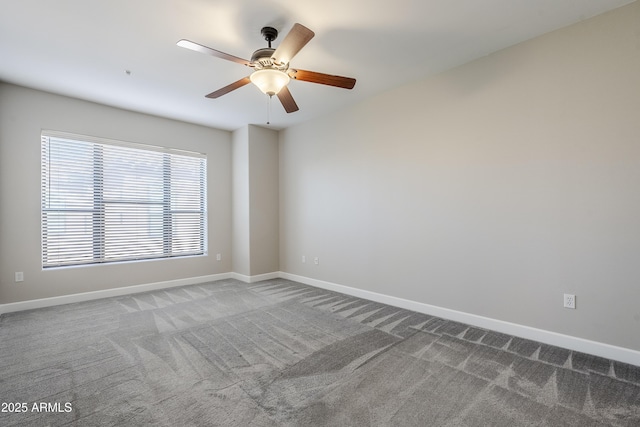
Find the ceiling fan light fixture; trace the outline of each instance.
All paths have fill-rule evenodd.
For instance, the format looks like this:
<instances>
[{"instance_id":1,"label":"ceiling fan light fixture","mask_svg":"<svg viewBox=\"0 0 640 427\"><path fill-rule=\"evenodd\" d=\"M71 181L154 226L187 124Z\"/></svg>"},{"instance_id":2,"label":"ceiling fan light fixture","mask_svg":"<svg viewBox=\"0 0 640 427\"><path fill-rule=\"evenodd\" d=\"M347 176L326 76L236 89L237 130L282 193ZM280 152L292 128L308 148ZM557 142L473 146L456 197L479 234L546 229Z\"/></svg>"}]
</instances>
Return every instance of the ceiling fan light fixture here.
<instances>
[{"instance_id":1,"label":"ceiling fan light fixture","mask_svg":"<svg viewBox=\"0 0 640 427\"><path fill-rule=\"evenodd\" d=\"M276 95L285 86L289 83L290 77L285 72L275 69L261 69L253 72L250 76L250 80L264 93L270 96Z\"/></svg>"},{"instance_id":2,"label":"ceiling fan light fixture","mask_svg":"<svg viewBox=\"0 0 640 427\"><path fill-rule=\"evenodd\" d=\"M348 89L352 89L356 83L356 79L299 69L289 69L289 62L314 36L314 32L299 23L295 23L277 48L273 48L270 43L277 38L278 30L272 27L263 27L261 32L268 44L266 48L256 49L249 61L185 39L178 41L178 46L226 60L244 65L254 70L251 74L206 95L210 99L216 99L252 82L265 94L271 98L275 94L287 113L293 113L299 109L287 86L292 77L296 80Z\"/></svg>"}]
</instances>

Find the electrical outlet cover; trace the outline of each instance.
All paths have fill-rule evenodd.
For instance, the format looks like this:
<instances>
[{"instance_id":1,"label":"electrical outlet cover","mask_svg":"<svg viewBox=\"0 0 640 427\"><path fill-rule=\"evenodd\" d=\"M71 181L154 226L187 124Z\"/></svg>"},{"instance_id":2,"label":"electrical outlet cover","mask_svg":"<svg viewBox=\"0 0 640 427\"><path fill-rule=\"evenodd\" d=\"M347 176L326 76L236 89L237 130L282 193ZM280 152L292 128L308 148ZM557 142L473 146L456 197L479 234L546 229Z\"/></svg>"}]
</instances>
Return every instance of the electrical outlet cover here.
<instances>
[{"instance_id":1,"label":"electrical outlet cover","mask_svg":"<svg viewBox=\"0 0 640 427\"><path fill-rule=\"evenodd\" d=\"M564 307L566 308L575 309L576 307L576 298L574 294L564 294Z\"/></svg>"}]
</instances>

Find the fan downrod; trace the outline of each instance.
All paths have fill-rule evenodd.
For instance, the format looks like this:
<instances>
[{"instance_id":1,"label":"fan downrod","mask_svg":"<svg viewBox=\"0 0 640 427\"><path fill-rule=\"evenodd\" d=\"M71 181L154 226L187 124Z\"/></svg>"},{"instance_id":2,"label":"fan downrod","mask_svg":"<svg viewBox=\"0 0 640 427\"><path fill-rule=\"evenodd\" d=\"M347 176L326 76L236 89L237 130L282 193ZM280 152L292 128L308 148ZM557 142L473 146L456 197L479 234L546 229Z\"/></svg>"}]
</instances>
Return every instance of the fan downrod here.
<instances>
[{"instance_id":1,"label":"fan downrod","mask_svg":"<svg viewBox=\"0 0 640 427\"><path fill-rule=\"evenodd\" d=\"M261 33L266 41L268 42L268 47L271 48L271 42L276 39L278 35L278 31L275 28L267 26L261 29Z\"/></svg>"}]
</instances>

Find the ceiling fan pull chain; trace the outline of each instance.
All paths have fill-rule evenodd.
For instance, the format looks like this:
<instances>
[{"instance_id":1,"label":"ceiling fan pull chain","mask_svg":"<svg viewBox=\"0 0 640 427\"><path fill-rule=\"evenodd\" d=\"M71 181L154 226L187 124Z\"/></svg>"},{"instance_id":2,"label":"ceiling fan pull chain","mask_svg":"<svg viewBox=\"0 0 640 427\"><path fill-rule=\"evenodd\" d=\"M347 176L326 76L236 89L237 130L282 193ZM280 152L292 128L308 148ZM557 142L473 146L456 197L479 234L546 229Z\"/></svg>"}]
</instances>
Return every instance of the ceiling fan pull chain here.
<instances>
[{"instance_id":1,"label":"ceiling fan pull chain","mask_svg":"<svg viewBox=\"0 0 640 427\"><path fill-rule=\"evenodd\" d=\"M271 124L270 123L270 117L271 101L272 95L268 95L267 110L267 125Z\"/></svg>"}]
</instances>

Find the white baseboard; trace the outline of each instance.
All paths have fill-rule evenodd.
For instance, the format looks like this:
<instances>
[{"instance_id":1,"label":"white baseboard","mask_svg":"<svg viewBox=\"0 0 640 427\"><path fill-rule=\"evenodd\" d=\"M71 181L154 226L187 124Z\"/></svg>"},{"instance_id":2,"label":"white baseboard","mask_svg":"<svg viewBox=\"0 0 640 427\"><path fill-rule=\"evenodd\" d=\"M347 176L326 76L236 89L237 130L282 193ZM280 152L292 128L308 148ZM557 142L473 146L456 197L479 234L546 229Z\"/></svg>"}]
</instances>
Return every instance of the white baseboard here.
<instances>
[{"instance_id":1,"label":"white baseboard","mask_svg":"<svg viewBox=\"0 0 640 427\"><path fill-rule=\"evenodd\" d=\"M279 271L252 276L232 272L123 287L12 303L0 304L0 314L52 306L144 292L168 288L228 279L234 279L247 283L280 278L287 279L319 288L337 292L409 310L463 323L560 347L630 364L640 366L640 351L630 349L517 324L458 311L351 287Z\"/></svg>"},{"instance_id":2,"label":"white baseboard","mask_svg":"<svg viewBox=\"0 0 640 427\"><path fill-rule=\"evenodd\" d=\"M385 304L462 323L556 346L634 365L640 366L640 351L612 345L517 324L458 311L387 295L287 273L280 272L279 277L316 287L337 292Z\"/></svg>"},{"instance_id":3,"label":"white baseboard","mask_svg":"<svg viewBox=\"0 0 640 427\"><path fill-rule=\"evenodd\" d=\"M242 281L246 283L254 283L260 281L274 279L282 277L280 272L274 272L257 275L251 276L244 275L233 272L235 273L230 273L232 278Z\"/></svg>"},{"instance_id":4,"label":"white baseboard","mask_svg":"<svg viewBox=\"0 0 640 427\"><path fill-rule=\"evenodd\" d=\"M0 304L0 314L46 307L98 299L102 298L132 294L180 286L196 284L233 278L232 273L217 274L166 281L108 289L53 297L4 304Z\"/></svg>"}]
</instances>

